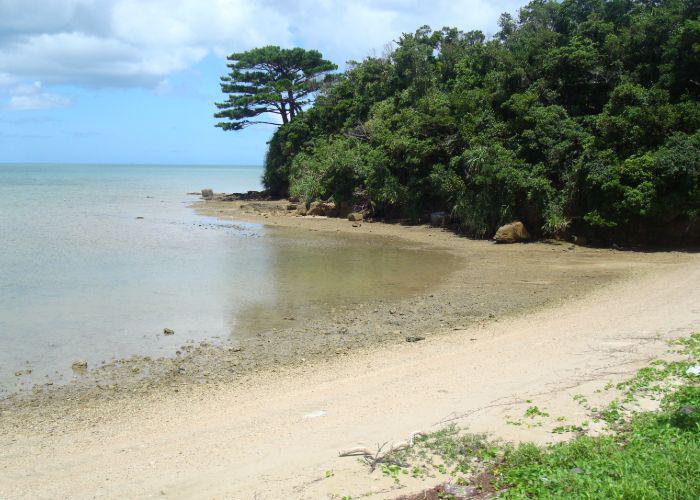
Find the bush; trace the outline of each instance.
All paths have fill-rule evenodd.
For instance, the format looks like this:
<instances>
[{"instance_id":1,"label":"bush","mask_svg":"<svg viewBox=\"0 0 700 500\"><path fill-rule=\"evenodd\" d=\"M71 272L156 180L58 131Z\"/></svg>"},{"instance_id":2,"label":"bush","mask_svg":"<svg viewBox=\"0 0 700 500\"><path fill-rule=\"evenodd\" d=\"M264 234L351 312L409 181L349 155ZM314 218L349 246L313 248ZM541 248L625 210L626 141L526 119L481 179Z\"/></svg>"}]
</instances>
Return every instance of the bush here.
<instances>
[{"instance_id":1,"label":"bush","mask_svg":"<svg viewBox=\"0 0 700 500\"><path fill-rule=\"evenodd\" d=\"M499 34L488 40L481 32L463 32L449 27L436 32L424 26L412 34L404 34L386 56L351 64L348 70L320 93L314 106L277 131L269 145L264 183L274 194L286 194L291 184L295 193L305 196L347 200L361 194L377 213L420 220L430 211L451 211L466 233L488 238L501 223L521 218L531 233L564 236L568 233L585 235L595 242L700 242L699 160L700 92L694 74L699 31L698 8L676 0L615 2L535 1L522 8L517 19L503 15Z\"/></svg>"}]
</instances>

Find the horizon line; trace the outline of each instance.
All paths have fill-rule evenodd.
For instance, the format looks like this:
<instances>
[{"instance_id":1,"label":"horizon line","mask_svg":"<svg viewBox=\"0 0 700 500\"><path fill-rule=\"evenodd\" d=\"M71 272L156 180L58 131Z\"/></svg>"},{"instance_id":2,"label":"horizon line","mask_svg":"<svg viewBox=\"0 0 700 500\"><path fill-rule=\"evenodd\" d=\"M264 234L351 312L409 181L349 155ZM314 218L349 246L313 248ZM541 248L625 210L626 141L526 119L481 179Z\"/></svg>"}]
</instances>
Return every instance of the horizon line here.
<instances>
[{"instance_id":1,"label":"horizon line","mask_svg":"<svg viewBox=\"0 0 700 500\"><path fill-rule=\"evenodd\" d=\"M264 167L264 164L238 164L216 163L145 163L123 162L40 162L4 161L0 160L0 165L72 165L95 166L186 166L203 167L207 166L214 167Z\"/></svg>"}]
</instances>

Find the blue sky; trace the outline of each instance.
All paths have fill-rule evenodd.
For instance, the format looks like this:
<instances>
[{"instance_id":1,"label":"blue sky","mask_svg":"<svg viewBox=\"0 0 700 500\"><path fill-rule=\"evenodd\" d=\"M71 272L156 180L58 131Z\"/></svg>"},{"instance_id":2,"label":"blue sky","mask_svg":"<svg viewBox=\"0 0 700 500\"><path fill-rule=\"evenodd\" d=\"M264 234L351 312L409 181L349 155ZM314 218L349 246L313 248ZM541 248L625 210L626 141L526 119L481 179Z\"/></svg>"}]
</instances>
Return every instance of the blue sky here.
<instances>
[{"instance_id":1,"label":"blue sky","mask_svg":"<svg viewBox=\"0 0 700 500\"><path fill-rule=\"evenodd\" d=\"M261 164L273 126L255 126L240 132L224 132L214 127L214 102L222 98L217 81L225 72L225 54L267 44L315 48L342 67L349 59L360 59L369 54L381 54L387 42L426 23L436 29L446 25L495 33L500 12L515 12L525 1L501 0L441 0L426 1L399 0L0 0L0 162L160 163L165 164Z\"/></svg>"}]
</instances>

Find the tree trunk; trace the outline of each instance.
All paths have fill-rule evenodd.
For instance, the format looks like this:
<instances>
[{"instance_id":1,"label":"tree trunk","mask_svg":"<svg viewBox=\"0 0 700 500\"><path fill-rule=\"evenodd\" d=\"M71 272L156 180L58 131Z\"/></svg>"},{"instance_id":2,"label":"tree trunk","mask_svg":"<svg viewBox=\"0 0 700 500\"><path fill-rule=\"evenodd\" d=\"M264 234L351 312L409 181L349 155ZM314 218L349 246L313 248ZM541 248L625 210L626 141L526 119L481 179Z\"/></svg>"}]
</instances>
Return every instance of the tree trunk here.
<instances>
[{"instance_id":1,"label":"tree trunk","mask_svg":"<svg viewBox=\"0 0 700 500\"><path fill-rule=\"evenodd\" d=\"M292 90L288 90L287 92L288 100L290 111L290 121L295 117L296 113L296 105Z\"/></svg>"},{"instance_id":2,"label":"tree trunk","mask_svg":"<svg viewBox=\"0 0 700 500\"><path fill-rule=\"evenodd\" d=\"M280 106L281 110L281 115L283 124L287 124L289 123L289 119L287 115L287 111L285 102L283 101L282 101Z\"/></svg>"}]
</instances>

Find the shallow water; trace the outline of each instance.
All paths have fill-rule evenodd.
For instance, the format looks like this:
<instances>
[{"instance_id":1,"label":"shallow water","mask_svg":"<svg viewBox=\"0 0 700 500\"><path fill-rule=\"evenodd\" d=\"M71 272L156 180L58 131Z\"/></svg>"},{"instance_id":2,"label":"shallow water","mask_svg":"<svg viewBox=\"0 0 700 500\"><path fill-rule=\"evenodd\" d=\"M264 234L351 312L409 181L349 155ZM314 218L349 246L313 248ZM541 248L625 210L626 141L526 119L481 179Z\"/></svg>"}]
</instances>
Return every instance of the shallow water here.
<instances>
[{"instance_id":1,"label":"shallow water","mask_svg":"<svg viewBox=\"0 0 700 500\"><path fill-rule=\"evenodd\" d=\"M86 359L90 365L132 355L171 356L183 342L234 338L285 326L288 321L330 312L339 304L406 298L436 284L455 263L450 257L379 238L362 238L309 232L302 234L245 223L228 223L197 215L189 206L197 197L184 194L205 187L227 192L259 189L260 167L77 165L0 165L0 391L13 391L47 379L59 381L69 377L72 360ZM162 336L165 327L175 330L174 336Z\"/></svg>"}]
</instances>

